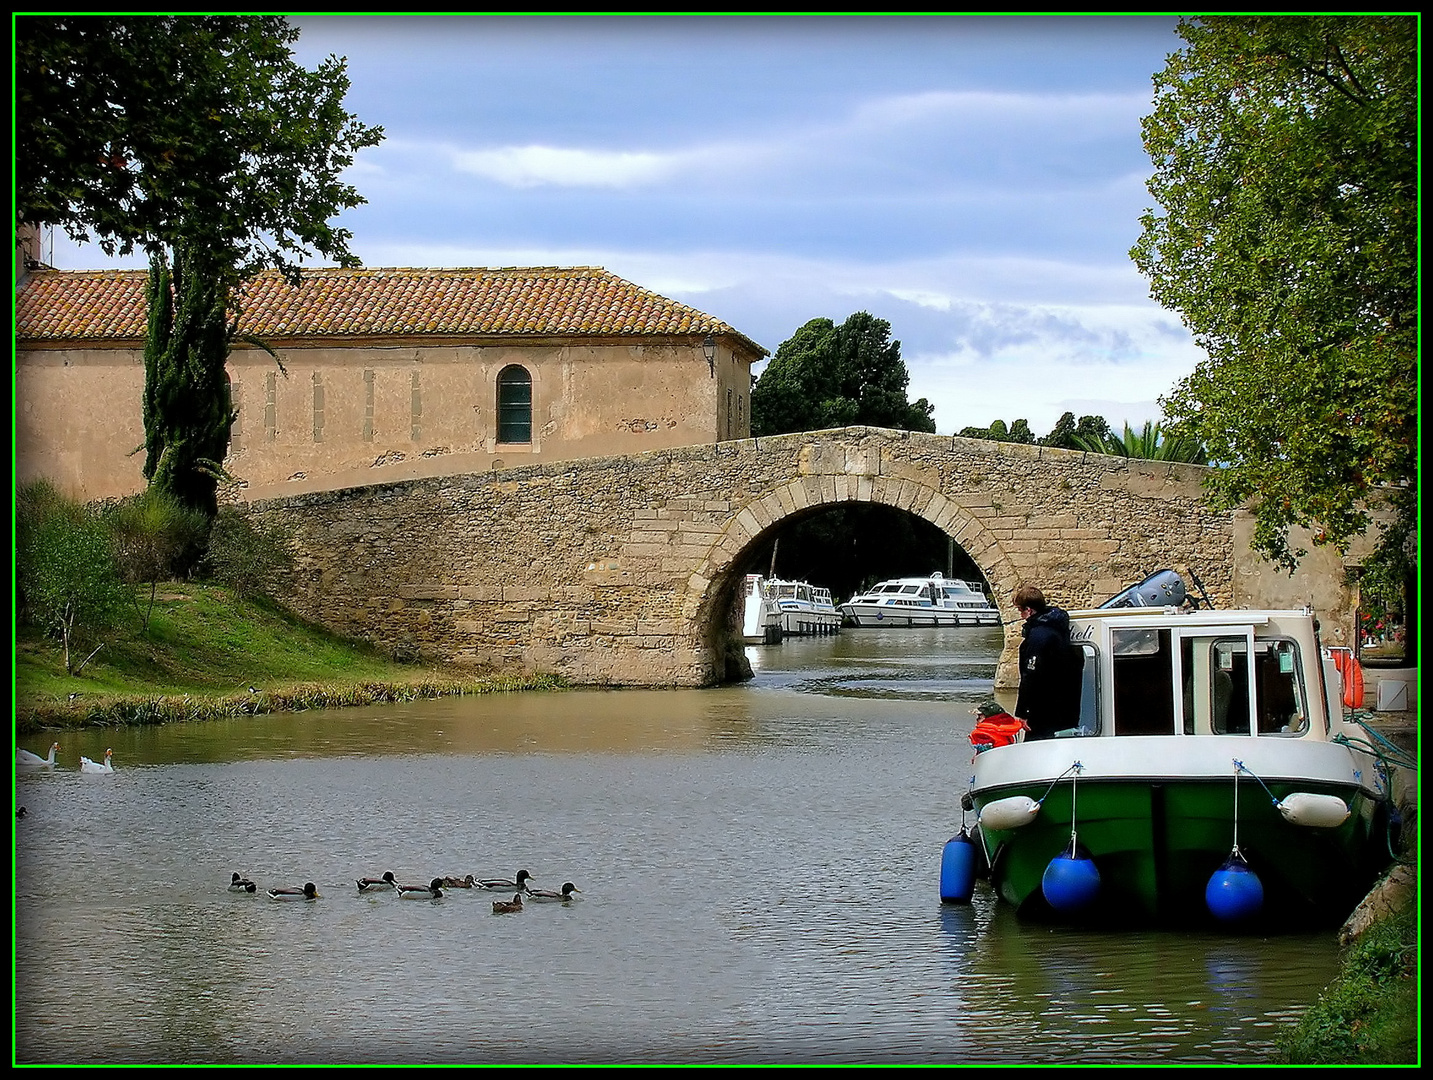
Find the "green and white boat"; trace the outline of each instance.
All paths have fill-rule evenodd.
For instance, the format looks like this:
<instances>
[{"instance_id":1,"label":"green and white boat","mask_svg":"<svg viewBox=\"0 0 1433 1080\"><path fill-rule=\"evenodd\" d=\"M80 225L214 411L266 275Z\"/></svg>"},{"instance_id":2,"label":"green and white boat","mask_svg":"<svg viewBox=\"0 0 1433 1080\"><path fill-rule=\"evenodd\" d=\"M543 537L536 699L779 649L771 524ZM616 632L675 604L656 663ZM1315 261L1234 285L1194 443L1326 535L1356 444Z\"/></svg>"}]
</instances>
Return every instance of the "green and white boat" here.
<instances>
[{"instance_id":1,"label":"green and white boat","mask_svg":"<svg viewBox=\"0 0 1433 1080\"><path fill-rule=\"evenodd\" d=\"M1104 607L1070 612L1073 642L1085 653L1080 723L1055 738L976 750L965 809L978 815L973 836L994 889L1022 915L1129 925L1304 927L1335 924L1347 917L1389 860L1389 775L1362 728L1343 717L1341 676L1321 648L1312 612L1291 610L1190 610L1178 585L1179 605Z\"/></svg>"}]
</instances>

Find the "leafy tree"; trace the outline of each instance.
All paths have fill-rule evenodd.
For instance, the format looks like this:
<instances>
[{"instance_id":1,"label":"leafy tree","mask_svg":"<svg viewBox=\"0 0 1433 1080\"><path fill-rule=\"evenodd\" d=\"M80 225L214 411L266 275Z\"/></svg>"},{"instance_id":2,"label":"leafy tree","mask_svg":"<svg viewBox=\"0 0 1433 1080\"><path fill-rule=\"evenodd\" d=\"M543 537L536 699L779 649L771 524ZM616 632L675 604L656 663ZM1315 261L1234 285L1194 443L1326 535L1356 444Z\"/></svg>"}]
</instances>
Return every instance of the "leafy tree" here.
<instances>
[{"instance_id":1,"label":"leafy tree","mask_svg":"<svg viewBox=\"0 0 1433 1080\"><path fill-rule=\"evenodd\" d=\"M810 320L781 346L751 391L751 424L753 436L863 425L934 433L933 406L924 397L911 404L906 397L910 374L900 356L900 342L890 340L890 323L862 311L849 316L839 327L826 317Z\"/></svg>"},{"instance_id":2,"label":"leafy tree","mask_svg":"<svg viewBox=\"0 0 1433 1080\"><path fill-rule=\"evenodd\" d=\"M1143 131L1155 171L1148 188L1162 209L1144 214L1142 235L1131 253L1160 304L1179 312L1208 356L1162 403L1166 415L1203 444L1220 467L1209 477L1212 500L1225 509L1253 500L1255 548L1291 571L1306 551L1291 547L1289 528L1302 525L1341 551L1369 527L1374 511L1390 510L1395 524L1382 533L1376 558L1385 578L1402 579L1416 560L1418 277L1418 18L1416 16L1210 17L1180 22L1185 45L1154 78L1157 99Z\"/></svg>"},{"instance_id":3,"label":"leafy tree","mask_svg":"<svg viewBox=\"0 0 1433 1080\"><path fill-rule=\"evenodd\" d=\"M76 673L72 648L82 636L98 632L113 624L127 597L116 567L111 539L103 523L78 503L62 495L49 482L41 480L22 486L16 496L16 570L25 608L37 624L56 635L62 643L66 673Z\"/></svg>"},{"instance_id":4,"label":"leafy tree","mask_svg":"<svg viewBox=\"0 0 1433 1080\"><path fill-rule=\"evenodd\" d=\"M1094 440L1102 442L1110 432L1108 421L1102 417L1089 415L1083 416L1076 422L1073 412L1065 411L1049 434L1039 440L1040 444L1059 448L1076 450L1087 449L1081 440Z\"/></svg>"},{"instance_id":5,"label":"leafy tree","mask_svg":"<svg viewBox=\"0 0 1433 1080\"><path fill-rule=\"evenodd\" d=\"M1147 421L1137 433L1125 422L1121 436L1106 432L1102 438L1091 435L1072 435L1076 448L1096 453L1139 459L1208 464L1204 449L1196 438L1164 430L1160 423Z\"/></svg>"},{"instance_id":6,"label":"leafy tree","mask_svg":"<svg viewBox=\"0 0 1433 1080\"><path fill-rule=\"evenodd\" d=\"M114 255L142 248L151 259L150 338L146 350L146 478L184 503L214 515L217 476L233 419L225 390L224 362L242 324L242 283L263 268L277 268L296 284L302 262L317 255L346 266L358 264L348 247L351 234L328 223L333 216L364 201L340 176L358 150L378 143L382 129L365 126L341 107L349 85L344 62L332 56L312 72L295 63L290 47L299 35L281 16L20 16L16 20L16 221L51 224Z\"/></svg>"},{"instance_id":7,"label":"leafy tree","mask_svg":"<svg viewBox=\"0 0 1433 1080\"><path fill-rule=\"evenodd\" d=\"M988 428L969 426L962 429L958 434L962 437L983 439L1000 442L1008 442L1026 444L1034 444L1037 440L1029 426L1028 419L1016 419L1009 427L1002 419L995 419Z\"/></svg>"},{"instance_id":8,"label":"leafy tree","mask_svg":"<svg viewBox=\"0 0 1433 1080\"><path fill-rule=\"evenodd\" d=\"M132 596L143 626L147 633L159 583L182 575L187 564L192 562L210 524L203 513L185 506L159 489L152 488L122 501L105 512L104 521L111 534L118 570L122 580L133 590ZM139 589L148 585L148 603L141 607Z\"/></svg>"}]
</instances>

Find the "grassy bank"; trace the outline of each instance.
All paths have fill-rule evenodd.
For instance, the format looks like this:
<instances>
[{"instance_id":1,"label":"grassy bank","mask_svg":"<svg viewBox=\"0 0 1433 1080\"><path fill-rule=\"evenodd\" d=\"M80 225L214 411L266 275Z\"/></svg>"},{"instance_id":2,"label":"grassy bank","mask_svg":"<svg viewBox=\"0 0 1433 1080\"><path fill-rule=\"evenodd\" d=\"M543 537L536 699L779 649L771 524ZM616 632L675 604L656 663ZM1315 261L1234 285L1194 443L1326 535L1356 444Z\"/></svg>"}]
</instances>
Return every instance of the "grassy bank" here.
<instances>
[{"instance_id":1,"label":"grassy bank","mask_svg":"<svg viewBox=\"0 0 1433 1080\"><path fill-rule=\"evenodd\" d=\"M15 659L15 726L17 735L48 729L219 718L245 714L506 690L560 688L560 682L552 677L455 670L401 661L374 649L334 636L270 605L233 599L225 589L200 585L169 585L160 594L146 629L137 614L103 636L94 655L85 662L96 641L71 655L77 674L66 674L61 648L29 626L17 628Z\"/></svg>"}]
</instances>

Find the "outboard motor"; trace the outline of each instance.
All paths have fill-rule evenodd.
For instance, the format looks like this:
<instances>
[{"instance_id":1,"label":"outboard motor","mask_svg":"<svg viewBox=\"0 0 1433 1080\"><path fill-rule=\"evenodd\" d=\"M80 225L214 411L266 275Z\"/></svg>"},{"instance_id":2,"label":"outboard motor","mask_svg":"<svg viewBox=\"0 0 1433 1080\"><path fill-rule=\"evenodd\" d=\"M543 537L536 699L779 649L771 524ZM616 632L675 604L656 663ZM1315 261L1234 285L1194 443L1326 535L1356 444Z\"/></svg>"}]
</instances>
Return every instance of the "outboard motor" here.
<instances>
[{"instance_id":1,"label":"outboard motor","mask_svg":"<svg viewBox=\"0 0 1433 1080\"><path fill-rule=\"evenodd\" d=\"M1179 607L1184 605L1188 597L1184 583L1178 573L1171 569L1166 569L1157 572L1100 604L1098 608L1145 607Z\"/></svg>"}]
</instances>

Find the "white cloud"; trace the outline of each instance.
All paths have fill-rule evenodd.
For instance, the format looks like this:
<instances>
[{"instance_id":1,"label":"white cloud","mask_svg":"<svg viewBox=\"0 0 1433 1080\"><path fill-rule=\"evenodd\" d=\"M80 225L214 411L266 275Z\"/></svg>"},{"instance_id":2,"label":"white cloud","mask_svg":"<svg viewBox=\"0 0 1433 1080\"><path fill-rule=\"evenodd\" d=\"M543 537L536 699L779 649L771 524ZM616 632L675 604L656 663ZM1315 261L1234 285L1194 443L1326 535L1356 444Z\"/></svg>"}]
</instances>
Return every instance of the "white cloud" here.
<instances>
[{"instance_id":1,"label":"white cloud","mask_svg":"<svg viewBox=\"0 0 1433 1080\"><path fill-rule=\"evenodd\" d=\"M533 145L522 147L506 147L493 150L455 152L452 157L454 168L516 188L547 186L624 188L664 182L689 165L689 156L684 154L585 150Z\"/></svg>"}]
</instances>

